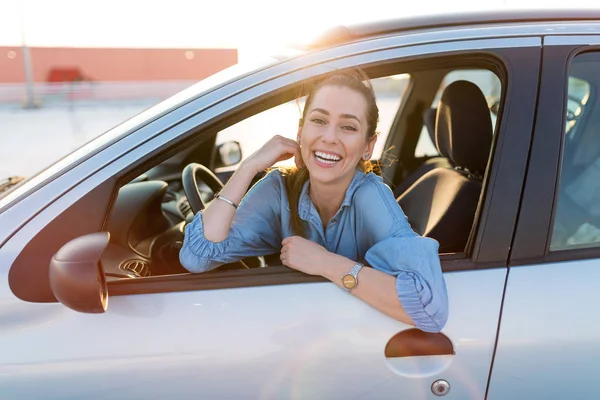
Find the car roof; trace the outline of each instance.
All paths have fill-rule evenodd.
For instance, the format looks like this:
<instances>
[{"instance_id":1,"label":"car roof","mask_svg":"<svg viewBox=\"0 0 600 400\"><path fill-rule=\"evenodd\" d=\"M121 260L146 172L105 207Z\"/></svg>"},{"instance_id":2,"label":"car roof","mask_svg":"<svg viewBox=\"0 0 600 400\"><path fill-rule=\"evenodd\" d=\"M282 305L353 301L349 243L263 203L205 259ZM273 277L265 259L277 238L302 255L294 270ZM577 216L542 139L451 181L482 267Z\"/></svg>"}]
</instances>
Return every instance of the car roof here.
<instances>
[{"instance_id":1,"label":"car roof","mask_svg":"<svg viewBox=\"0 0 600 400\"><path fill-rule=\"evenodd\" d=\"M340 45L368 38L415 30L468 26L516 23L561 22L578 22L589 21L600 22L600 9L582 9L542 10L509 10L443 14L419 16L351 25L339 25L327 30L315 40L306 47L311 50Z\"/></svg>"}]
</instances>

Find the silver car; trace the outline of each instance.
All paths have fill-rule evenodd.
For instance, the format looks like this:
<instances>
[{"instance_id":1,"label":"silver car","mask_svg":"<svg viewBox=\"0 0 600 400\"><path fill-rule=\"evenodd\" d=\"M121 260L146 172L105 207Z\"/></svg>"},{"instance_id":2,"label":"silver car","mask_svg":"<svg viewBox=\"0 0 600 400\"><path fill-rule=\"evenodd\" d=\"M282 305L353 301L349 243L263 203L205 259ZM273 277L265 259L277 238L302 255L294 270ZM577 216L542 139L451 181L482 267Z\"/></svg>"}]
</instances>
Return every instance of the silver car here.
<instances>
[{"instance_id":1,"label":"silver car","mask_svg":"<svg viewBox=\"0 0 600 400\"><path fill-rule=\"evenodd\" d=\"M600 324L595 320L600 293L600 12L582 11L497 13L428 17L333 29L312 46L248 71L242 65L223 71L110 130L45 170L0 194L0 399L57 398L90 398L411 399L444 397L450 399L594 399L600 352ZM247 156L274 134L295 135L301 86L329 71L356 66L363 68L373 80L381 112L379 147L374 159L417 233L438 239L450 303L450 320L440 333L425 333L388 317L322 279L282 267L276 255L247 259L204 274L188 274L177 260L185 225Z\"/></svg>"}]
</instances>

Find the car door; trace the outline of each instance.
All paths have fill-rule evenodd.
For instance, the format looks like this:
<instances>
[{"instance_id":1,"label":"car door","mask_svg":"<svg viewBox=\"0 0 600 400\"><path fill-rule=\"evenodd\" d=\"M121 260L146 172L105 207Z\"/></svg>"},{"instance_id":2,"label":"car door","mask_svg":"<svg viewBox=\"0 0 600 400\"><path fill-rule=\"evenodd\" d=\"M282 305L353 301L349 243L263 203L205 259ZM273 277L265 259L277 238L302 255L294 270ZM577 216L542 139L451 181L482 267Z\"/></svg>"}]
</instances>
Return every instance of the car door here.
<instances>
[{"instance_id":1,"label":"car door","mask_svg":"<svg viewBox=\"0 0 600 400\"><path fill-rule=\"evenodd\" d=\"M597 306L600 302L600 268L599 203L598 191L600 156L600 101L598 97L600 86L600 36L549 36L545 38L540 94L531 158L516 235L514 241L496 354L490 385L489 399L526 399L533 398L556 399L597 399L593 386L597 380L597 362L600 355L600 326L597 322Z\"/></svg>"},{"instance_id":2,"label":"car door","mask_svg":"<svg viewBox=\"0 0 600 400\"><path fill-rule=\"evenodd\" d=\"M411 44L410 35L380 39L375 45L366 41L331 51L333 60L309 58L301 71L248 88L219 105L178 121L157 135L148 137L152 124L144 128L146 141L128 151L111 145L69 172L73 176L84 174L80 182L26 221L0 248L0 289L2 305L0 340L0 387L5 398L21 398L47 396L82 398L196 397L211 398L424 398L439 395L459 399L484 397L490 373L507 270L506 263L514 227L529 146L537 88L541 39L537 37L498 38L481 36L485 30L466 31L461 41L436 43L447 36L442 32L429 33L424 44ZM33 297L44 291L44 269L27 262L22 253L28 243L58 240L60 229L80 221L86 210L94 211L86 217L101 220L119 181L139 170L140 162L183 141L207 121L289 86L299 80L335 67L366 66L456 54L465 57L488 57L503 65L503 106L471 246L463 253L441 255L450 302L450 319L441 334L425 334L382 314L328 282L280 267L152 277L109 282L108 307L104 314L77 313L51 300L24 301L14 293L26 286ZM16 220L26 208L15 205L4 220ZM48 194L61 180L57 179L39 192ZM304 61L300 57L289 66L291 71ZM364 53L368 45L385 49ZM31 204L43 201L37 196L27 199ZM130 138L127 143L135 143L135 131Z\"/></svg>"}]
</instances>

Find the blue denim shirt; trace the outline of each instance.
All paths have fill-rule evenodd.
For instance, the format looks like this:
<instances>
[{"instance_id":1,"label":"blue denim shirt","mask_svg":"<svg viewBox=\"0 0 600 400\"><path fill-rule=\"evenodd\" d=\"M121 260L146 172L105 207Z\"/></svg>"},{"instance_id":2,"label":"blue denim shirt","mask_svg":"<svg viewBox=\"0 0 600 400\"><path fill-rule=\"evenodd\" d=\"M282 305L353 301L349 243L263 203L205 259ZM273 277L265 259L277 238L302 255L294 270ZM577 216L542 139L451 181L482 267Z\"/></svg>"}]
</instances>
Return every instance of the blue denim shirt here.
<instances>
[{"instance_id":1,"label":"blue denim shirt","mask_svg":"<svg viewBox=\"0 0 600 400\"><path fill-rule=\"evenodd\" d=\"M354 177L346 192L342 205L324 230L320 217L309 195L309 180L305 183L300 196L298 212L303 221L307 238L323 246L329 251L353 260L365 260L371 267L396 277L396 289L403 308L421 331L439 332L446 323L448 312L447 294L438 254L438 244L434 239L422 237L413 232L403 212L395 200L391 189L375 174L363 172L357 169ZM284 179L278 170L273 170L249 190L236 211L228 237L220 243L211 242L204 237L201 213L197 214L192 222L186 226L183 246L180 252L180 260L183 266L191 272L205 272L223 264L249 257L276 253L280 251L282 239L293 235L290 222L290 212Z\"/></svg>"}]
</instances>

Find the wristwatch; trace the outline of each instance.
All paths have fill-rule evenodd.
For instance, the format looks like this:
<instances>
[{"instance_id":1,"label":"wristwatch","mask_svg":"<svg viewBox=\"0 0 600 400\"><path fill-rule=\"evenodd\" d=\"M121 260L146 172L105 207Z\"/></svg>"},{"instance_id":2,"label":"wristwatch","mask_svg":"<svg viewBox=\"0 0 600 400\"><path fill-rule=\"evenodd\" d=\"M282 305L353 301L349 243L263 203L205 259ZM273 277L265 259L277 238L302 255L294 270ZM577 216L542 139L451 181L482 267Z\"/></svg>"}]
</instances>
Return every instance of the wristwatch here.
<instances>
[{"instance_id":1,"label":"wristwatch","mask_svg":"<svg viewBox=\"0 0 600 400\"><path fill-rule=\"evenodd\" d=\"M342 277L342 283L345 289L350 292L358 286L358 274L364 266L361 262L357 262L349 271L347 274Z\"/></svg>"}]
</instances>

